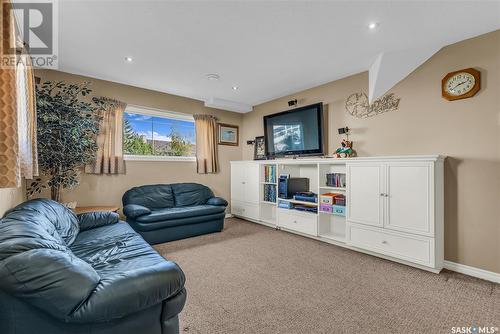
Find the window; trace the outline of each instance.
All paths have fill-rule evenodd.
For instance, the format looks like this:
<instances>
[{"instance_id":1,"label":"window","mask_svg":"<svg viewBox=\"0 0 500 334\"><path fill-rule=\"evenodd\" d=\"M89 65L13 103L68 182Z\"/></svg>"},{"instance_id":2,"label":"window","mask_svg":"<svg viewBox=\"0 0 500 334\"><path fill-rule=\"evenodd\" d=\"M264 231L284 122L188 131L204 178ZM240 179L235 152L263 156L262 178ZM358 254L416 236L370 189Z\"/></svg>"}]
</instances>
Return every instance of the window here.
<instances>
[{"instance_id":1,"label":"window","mask_svg":"<svg viewBox=\"0 0 500 334\"><path fill-rule=\"evenodd\" d=\"M195 131L194 120L191 115L155 110L141 107L131 106L127 106L124 115L124 125L123 148L126 160L195 160Z\"/></svg>"}]
</instances>

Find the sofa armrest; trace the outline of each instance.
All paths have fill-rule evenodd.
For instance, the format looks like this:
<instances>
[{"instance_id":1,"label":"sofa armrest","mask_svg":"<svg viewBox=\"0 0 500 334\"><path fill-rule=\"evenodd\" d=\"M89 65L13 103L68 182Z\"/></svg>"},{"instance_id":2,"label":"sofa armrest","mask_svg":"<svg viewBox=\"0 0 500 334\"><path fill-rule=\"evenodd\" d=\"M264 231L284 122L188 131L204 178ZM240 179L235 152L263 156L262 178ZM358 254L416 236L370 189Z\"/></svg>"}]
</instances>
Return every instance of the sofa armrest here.
<instances>
[{"instance_id":1,"label":"sofa armrest","mask_svg":"<svg viewBox=\"0 0 500 334\"><path fill-rule=\"evenodd\" d=\"M132 219L136 218L140 216L146 215L151 213L151 210L148 208L140 205L134 204L128 204L124 206L123 211L124 215L128 218L132 218Z\"/></svg>"},{"instance_id":2,"label":"sofa armrest","mask_svg":"<svg viewBox=\"0 0 500 334\"><path fill-rule=\"evenodd\" d=\"M92 212L80 214L78 216L80 226L80 230L82 231L102 226L113 224L119 222L119 215L114 212L107 211L103 212Z\"/></svg>"},{"instance_id":3,"label":"sofa armrest","mask_svg":"<svg viewBox=\"0 0 500 334\"><path fill-rule=\"evenodd\" d=\"M96 271L87 263L68 252L52 249L45 249L41 248L27 251L10 257L3 261L0 267L0 284L2 291L48 313L57 319L64 321L69 317L75 308L88 298L99 284L100 278Z\"/></svg>"},{"instance_id":4,"label":"sofa armrest","mask_svg":"<svg viewBox=\"0 0 500 334\"><path fill-rule=\"evenodd\" d=\"M220 197L213 197L209 199L206 204L210 205L219 206L227 206L228 204L228 202L224 199Z\"/></svg>"},{"instance_id":5,"label":"sofa armrest","mask_svg":"<svg viewBox=\"0 0 500 334\"><path fill-rule=\"evenodd\" d=\"M181 269L174 262L168 261L153 266L126 272L108 278L102 277L100 283L86 301L75 310L75 311L67 322L82 323L105 322L124 317L148 308L164 301L176 295L184 289L185 277Z\"/></svg>"}]
</instances>

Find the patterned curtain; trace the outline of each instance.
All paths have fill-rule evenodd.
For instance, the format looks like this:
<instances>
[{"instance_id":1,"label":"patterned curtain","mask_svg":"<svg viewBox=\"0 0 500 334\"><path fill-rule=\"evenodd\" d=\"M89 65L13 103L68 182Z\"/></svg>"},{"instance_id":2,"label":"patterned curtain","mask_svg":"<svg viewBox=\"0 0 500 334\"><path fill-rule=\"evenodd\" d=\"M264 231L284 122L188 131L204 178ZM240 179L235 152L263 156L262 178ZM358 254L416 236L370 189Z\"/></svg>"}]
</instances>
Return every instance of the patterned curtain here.
<instances>
[{"instance_id":1,"label":"patterned curtain","mask_svg":"<svg viewBox=\"0 0 500 334\"><path fill-rule=\"evenodd\" d=\"M123 137L123 114L126 107L126 103L103 97L93 99L95 103L99 105L99 112L101 119L97 141L98 148L96 154L96 159L94 163L85 167L85 172L91 174L125 174L125 166L123 158L123 149L122 145Z\"/></svg>"},{"instance_id":2,"label":"patterned curtain","mask_svg":"<svg viewBox=\"0 0 500 334\"><path fill-rule=\"evenodd\" d=\"M0 187L5 188L18 187L20 184L20 175L18 165L17 100L16 89L16 73L14 67L1 65L0 68ZM1 34L0 55L7 55L12 46L15 45L14 19L12 13L9 9L11 5L9 1L5 0L0 0L0 6Z\"/></svg>"},{"instance_id":3,"label":"patterned curtain","mask_svg":"<svg viewBox=\"0 0 500 334\"><path fill-rule=\"evenodd\" d=\"M217 120L214 116L208 115L194 115L196 132L196 147L197 173L199 174L218 173L219 169L218 158L217 135Z\"/></svg>"}]
</instances>

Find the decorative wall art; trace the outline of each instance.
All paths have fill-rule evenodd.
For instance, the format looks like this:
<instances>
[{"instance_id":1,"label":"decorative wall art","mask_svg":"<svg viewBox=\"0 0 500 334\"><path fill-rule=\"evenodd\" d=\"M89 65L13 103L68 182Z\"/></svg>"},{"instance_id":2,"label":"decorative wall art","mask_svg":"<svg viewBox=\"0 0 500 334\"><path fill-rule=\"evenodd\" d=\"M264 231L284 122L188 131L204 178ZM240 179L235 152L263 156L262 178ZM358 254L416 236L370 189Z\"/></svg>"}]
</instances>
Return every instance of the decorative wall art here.
<instances>
[{"instance_id":1,"label":"decorative wall art","mask_svg":"<svg viewBox=\"0 0 500 334\"><path fill-rule=\"evenodd\" d=\"M227 145L238 146L239 144L239 127L235 125L231 125L222 123L218 123L218 144L221 145Z\"/></svg>"},{"instance_id":2,"label":"decorative wall art","mask_svg":"<svg viewBox=\"0 0 500 334\"><path fill-rule=\"evenodd\" d=\"M260 137L255 137L254 156L254 160L264 160L266 159L265 146L265 137L263 136L258 136Z\"/></svg>"},{"instance_id":3,"label":"decorative wall art","mask_svg":"<svg viewBox=\"0 0 500 334\"><path fill-rule=\"evenodd\" d=\"M364 93L354 93L347 98L345 107L347 112L351 115L358 118L366 118L378 115L384 113L397 110L399 105L400 99L396 97L393 93L387 94L380 98L375 100L370 106L367 95Z\"/></svg>"}]
</instances>

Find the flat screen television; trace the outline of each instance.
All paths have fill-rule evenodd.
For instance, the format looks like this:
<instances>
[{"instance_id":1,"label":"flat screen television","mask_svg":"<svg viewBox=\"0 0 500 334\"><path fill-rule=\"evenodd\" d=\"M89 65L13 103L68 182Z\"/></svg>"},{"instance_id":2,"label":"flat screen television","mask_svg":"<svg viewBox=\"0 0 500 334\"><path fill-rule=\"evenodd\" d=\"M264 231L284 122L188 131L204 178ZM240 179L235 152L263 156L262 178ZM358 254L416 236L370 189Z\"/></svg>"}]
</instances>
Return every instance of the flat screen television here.
<instances>
[{"instance_id":1,"label":"flat screen television","mask_svg":"<svg viewBox=\"0 0 500 334\"><path fill-rule=\"evenodd\" d=\"M323 103L315 104L286 111L264 117L264 126L266 155L270 158L291 155L323 155Z\"/></svg>"}]
</instances>

